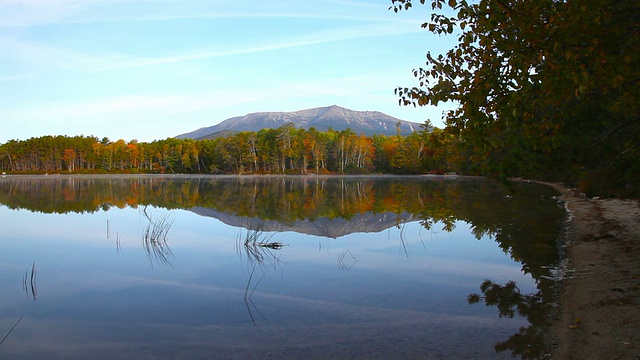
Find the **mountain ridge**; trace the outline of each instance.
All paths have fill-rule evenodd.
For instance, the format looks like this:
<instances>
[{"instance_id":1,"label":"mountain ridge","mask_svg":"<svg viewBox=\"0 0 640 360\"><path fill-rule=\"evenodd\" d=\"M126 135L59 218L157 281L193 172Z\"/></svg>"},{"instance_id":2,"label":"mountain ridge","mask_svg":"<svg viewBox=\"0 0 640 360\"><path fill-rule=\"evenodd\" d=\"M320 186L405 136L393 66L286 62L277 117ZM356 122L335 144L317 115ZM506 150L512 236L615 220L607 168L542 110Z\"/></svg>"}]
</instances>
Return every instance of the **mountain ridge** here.
<instances>
[{"instance_id":1,"label":"mountain ridge","mask_svg":"<svg viewBox=\"0 0 640 360\"><path fill-rule=\"evenodd\" d=\"M297 128L308 129L312 127L319 131L326 131L330 129L340 131L350 128L355 132L370 136L374 134L387 135L397 134L399 129L402 135L407 135L415 131L421 131L421 124L396 118L378 111L355 111L335 105L313 108L289 112L258 112L229 118L215 125L198 129L190 132L177 135L176 138L183 139L189 138L198 140L214 138L230 132L251 131L256 132L265 128L276 128L291 123Z\"/></svg>"}]
</instances>

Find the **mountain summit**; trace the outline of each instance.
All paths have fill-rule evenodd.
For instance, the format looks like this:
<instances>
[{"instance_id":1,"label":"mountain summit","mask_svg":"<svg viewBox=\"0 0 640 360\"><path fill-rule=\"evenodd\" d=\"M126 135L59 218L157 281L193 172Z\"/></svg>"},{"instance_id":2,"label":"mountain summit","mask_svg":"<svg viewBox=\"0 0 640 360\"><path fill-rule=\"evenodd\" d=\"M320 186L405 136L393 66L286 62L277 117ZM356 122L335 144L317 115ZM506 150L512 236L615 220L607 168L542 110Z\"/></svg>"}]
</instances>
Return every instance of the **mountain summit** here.
<instances>
[{"instance_id":1,"label":"mountain summit","mask_svg":"<svg viewBox=\"0 0 640 360\"><path fill-rule=\"evenodd\" d=\"M178 138L206 139L213 138L230 133L244 131L252 131L256 132L264 128L278 128L289 123L298 128L308 129L312 127L319 131L326 131L330 128L339 131L350 128L356 133L370 136L374 134L389 135L396 134L399 126L400 133L406 135L422 129L418 123L401 120L377 111L355 111L334 105L332 106L315 108L291 112L266 112L252 113L244 116L230 118L210 127L204 127L194 131L176 136Z\"/></svg>"}]
</instances>

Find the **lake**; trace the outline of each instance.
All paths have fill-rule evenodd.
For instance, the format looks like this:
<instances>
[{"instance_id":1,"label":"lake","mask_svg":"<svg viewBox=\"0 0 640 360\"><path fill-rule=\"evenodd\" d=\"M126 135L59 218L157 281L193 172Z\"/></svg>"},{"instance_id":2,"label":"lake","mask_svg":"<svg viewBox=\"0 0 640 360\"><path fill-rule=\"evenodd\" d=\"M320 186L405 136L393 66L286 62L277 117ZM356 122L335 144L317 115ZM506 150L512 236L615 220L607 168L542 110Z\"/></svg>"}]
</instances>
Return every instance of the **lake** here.
<instances>
[{"instance_id":1,"label":"lake","mask_svg":"<svg viewBox=\"0 0 640 360\"><path fill-rule=\"evenodd\" d=\"M558 193L546 186L519 182L507 187L482 178L427 176L175 176L165 175L116 176L8 176L0 178L0 338L0 359L271 359L452 359L539 358L544 352L542 338L554 300L553 268L558 265L558 240L565 214L552 197Z\"/></svg>"}]
</instances>

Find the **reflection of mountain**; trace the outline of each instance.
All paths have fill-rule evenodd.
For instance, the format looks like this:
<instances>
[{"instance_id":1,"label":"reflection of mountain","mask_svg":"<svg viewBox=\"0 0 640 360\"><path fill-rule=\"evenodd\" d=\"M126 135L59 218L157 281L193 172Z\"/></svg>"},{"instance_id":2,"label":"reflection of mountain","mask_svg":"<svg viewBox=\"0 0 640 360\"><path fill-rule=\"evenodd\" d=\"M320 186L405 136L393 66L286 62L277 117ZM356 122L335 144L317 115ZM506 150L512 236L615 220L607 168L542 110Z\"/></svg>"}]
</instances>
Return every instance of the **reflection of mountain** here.
<instances>
[{"instance_id":1,"label":"reflection of mountain","mask_svg":"<svg viewBox=\"0 0 640 360\"><path fill-rule=\"evenodd\" d=\"M556 192L548 187L520 182L508 189L488 180L461 177L447 182L438 177L362 176L234 176L141 175L137 176L16 176L0 178L0 203L11 209L26 209L45 213L90 212L126 207L153 206L168 209L200 209L202 215L215 217L231 225L247 227L253 222L265 227L263 231L290 230L322 236L336 237L355 232L380 231L402 222L418 220L427 230L439 222L447 231L453 228L456 221L463 221L469 224L474 235L479 239L484 236L492 236L504 252L523 264L523 269L535 278L548 275L548 270L542 267L554 264L557 260L557 246L555 239L562 212L551 197Z\"/></svg>"},{"instance_id":2,"label":"reflection of mountain","mask_svg":"<svg viewBox=\"0 0 640 360\"><path fill-rule=\"evenodd\" d=\"M229 225L247 228L248 250L259 256L261 249L274 249L254 240L263 232L290 231L334 238L357 232L378 232L411 221L419 221L422 227L443 226L446 231L453 229L457 220L468 223L475 237L491 237L504 252L522 264L523 272L536 279L539 294L516 298L517 293L505 292L506 300L514 300L521 310L535 307L538 297L546 304L551 302L553 295L552 282L547 280L550 265L558 263L556 236L564 212L551 197L556 191L544 186L517 182L506 188L484 179L457 178L447 182L438 177L360 176L351 177L341 176L160 176L142 175L138 176L98 176L76 177L55 176L35 177L25 176L0 178L0 204L11 209L26 209L45 213L90 212L129 207L150 206L168 209L187 209L199 215L213 217ZM150 219L148 239L150 255L172 255L163 240L167 223ZM503 346L520 354L518 338L537 339L533 336L544 331L544 322L533 319L532 314L521 314L527 316L533 325L510 338ZM487 284L486 289L490 288L501 294L503 287ZM511 302L499 300L496 306L511 306ZM482 289L487 306L493 301L486 301L489 291Z\"/></svg>"},{"instance_id":3,"label":"reflection of mountain","mask_svg":"<svg viewBox=\"0 0 640 360\"><path fill-rule=\"evenodd\" d=\"M276 220L264 220L257 217L253 218L235 215L227 212L223 212L208 208L195 207L189 210L201 216L213 217L228 225L236 227L244 227L250 230L275 231L273 232L288 231L292 231L317 236L336 238L353 233L373 233L380 232L392 227L408 222L421 220L406 212L399 214L388 212L377 214L370 212L360 213L355 215L348 220L344 218L334 218L322 217L314 219L294 220L288 223L284 223Z\"/></svg>"}]
</instances>

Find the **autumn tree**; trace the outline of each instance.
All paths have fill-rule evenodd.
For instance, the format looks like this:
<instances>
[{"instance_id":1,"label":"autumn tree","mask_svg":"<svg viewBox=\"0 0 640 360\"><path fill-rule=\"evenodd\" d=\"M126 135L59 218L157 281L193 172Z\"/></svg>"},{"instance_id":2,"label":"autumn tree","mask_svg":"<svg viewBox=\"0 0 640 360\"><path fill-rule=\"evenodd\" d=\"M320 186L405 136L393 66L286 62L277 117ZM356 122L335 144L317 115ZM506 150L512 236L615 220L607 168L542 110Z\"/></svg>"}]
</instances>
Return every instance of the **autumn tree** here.
<instances>
[{"instance_id":1,"label":"autumn tree","mask_svg":"<svg viewBox=\"0 0 640 360\"><path fill-rule=\"evenodd\" d=\"M311 162L314 168L316 173L327 170L327 145L329 141L327 133L323 132L319 132L313 126L307 131L309 138L307 145L311 147L310 150Z\"/></svg>"},{"instance_id":2,"label":"autumn tree","mask_svg":"<svg viewBox=\"0 0 640 360\"><path fill-rule=\"evenodd\" d=\"M293 140L295 132L295 126L291 123L284 125L277 129L277 145L278 151L280 155L280 161L279 165L282 173L285 173L288 163L292 171L293 169L293 161L295 156L297 155L296 150L293 145Z\"/></svg>"},{"instance_id":3,"label":"autumn tree","mask_svg":"<svg viewBox=\"0 0 640 360\"><path fill-rule=\"evenodd\" d=\"M426 67L413 70L420 86L397 89L401 104L424 106L450 101L458 103L458 107L446 115L447 131L460 138L465 146L473 149L474 163L483 165L483 171L507 176L517 173L592 182L598 178L607 180L610 184L599 184L600 188L615 186L634 190L638 194L639 149L640 123L640 51L640 5L638 1L594 0L573 1L565 0L481 0L472 2L456 0L431 0L432 16L422 26L433 34L457 37L456 45L443 54L427 53ZM426 0L391 0L391 10L407 10L418 2L425 4Z\"/></svg>"},{"instance_id":4,"label":"autumn tree","mask_svg":"<svg viewBox=\"0 0 640 360\"><path fill-rule=\"evenodd\" d=\"M75 167L75 162L77 155L75 149L69 148L64 150L63 160L65 163L69 172L70 172L74 171Z\"/></svg>"}]
</instances>

